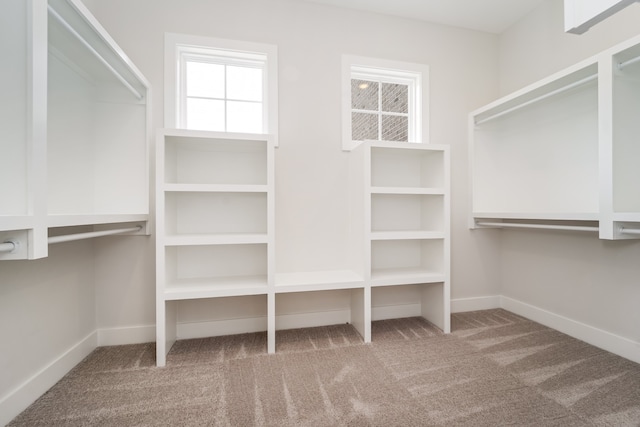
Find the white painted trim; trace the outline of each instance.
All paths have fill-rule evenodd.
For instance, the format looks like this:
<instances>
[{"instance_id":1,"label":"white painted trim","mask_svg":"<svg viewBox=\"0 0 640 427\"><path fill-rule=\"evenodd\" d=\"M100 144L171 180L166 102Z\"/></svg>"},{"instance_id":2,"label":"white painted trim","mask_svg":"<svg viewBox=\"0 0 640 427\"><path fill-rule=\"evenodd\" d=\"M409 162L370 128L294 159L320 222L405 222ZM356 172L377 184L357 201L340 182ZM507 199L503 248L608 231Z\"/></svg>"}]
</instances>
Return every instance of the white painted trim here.
<instances>
[{"instance_id":1,"label":"white painted trim","mask_svg":"<svg viewBox=\"0 0 640 427\"><path fill-rule=\"evenodd\" d=\"M142 325L140 326L110 328L97 329L97 340L98 346L107 346L133 344L152 342L156 341L156 329L155 325Z\"/></svg>"},{"instance_id":2,"label":"white painted trim","mask_svg":"<svg viewBox=\"0 0 640 427\"><path fill-rule=\"evenodd\" d=\"M50 363L0 399L0 425L6 425L14 418L41 396L87 356L97 347L97 333L94 331L74 345Z\"/></svg>"},{"instance_id":3,"label":"white painted trim","mask_svg":"<svg viewBox=\"0 0 640 427\"><path fill-rule=\"evenodd\" d=\"M451 312L453 313L474 311L501 308L501 296L497 295L492 296L478 297L451 299Z\"/></svg>"},{"instance_id":4,"label":"white painted trim","mask_svg":"<svg viewBox=\"0 0 640 427\"><path fill-rule=\"evenodd\" d=\"M506 296L501 296L501 308L532 320L590 344L640 364L640 342L633 341L629 339L551 312L547 310L522 302Z\"/></svg>"}]
</instances>

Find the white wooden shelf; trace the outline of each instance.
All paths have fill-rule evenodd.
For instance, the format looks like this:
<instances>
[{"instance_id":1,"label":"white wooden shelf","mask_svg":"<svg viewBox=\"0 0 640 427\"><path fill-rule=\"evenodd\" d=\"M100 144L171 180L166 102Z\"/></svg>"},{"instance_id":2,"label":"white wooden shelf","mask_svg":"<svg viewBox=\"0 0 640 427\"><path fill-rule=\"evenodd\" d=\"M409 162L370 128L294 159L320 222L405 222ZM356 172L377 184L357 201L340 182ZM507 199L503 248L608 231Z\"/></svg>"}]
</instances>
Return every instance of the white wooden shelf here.
<instances>
[{"instance_id":1,"label":"white wooden shelf","mask_svg":"<svg viewBox=\"0 0 640 427\"><path fill-rule=\"evenodd\" d=\"M32 216L14 216L4 215L0 217L0 231L22 230L33 229L35 220Z\"/></svg>"},{"instance_id":2,"label":"white wooden shelf","mask_svg":"<svg viewBox=\"0 0 640 427\"><path fill-rule=\"evenodd\" d=\"M223 297L235 296L258 295L267 294L268 286L267 275L261 276L236 276L205 278L172 280L168 282L164 290L164 299L168 301L171 300L180 300Z\"/></svg>"},{"instance_id":3,"label":"white wooden shelf","mask_svg":"<svg viewBox=\"0 0 640 427\"><path fill-rule=\"evenodd\" d=\"M615 212L614 211L613 216L614 221L631 222L636 222L640 223L640 212Z\"/></svg>"},{"instance_id":4,"label":"white wooden shelf","mask_svg":"<svg viewBox=\"0 0 640 427\"><path fill-rule=\"evenodd\" d=\"M376 232L371 232L371 241L397 240L440 240L446 238L444 231L424 231L416 230L414 231L398 231Z\"/></svg>"},{"instance_id":5,"label":"white wooden shelf","mask_svg":"<svg viewBox=\"0 0 640 427\"><path fill-rule=\"evenodd\" d=\"M516 220L520 219L543 220L556 220L560 221L564 220L589 221L597 221L599 218L599 213L595 212L555 212L551 213L547 212L473 212L473 217L479 219L512 219Z\"/></svg>"},{"instance_id":6,"label":"white wooden shelf","mask_svg":"<svg viewBox=\"0 0 640 427\"><path fill-rule=\"evenodd\" d=\"M372 187L370 191L372 195L373 194L385 194L408 195L444 195L446 191L442 188L435 188L413 187Z\"/></svg>"},{"instance_id":7,"label":"white wooden shelf","mask_svg":"<svg viewBox=\"0 0 640 427\"><path fill-rule=\"evenodd\" d=\"M80 225L114 224L120 223L139 222L146 222L148 218L148 214L116 214L112 215L108 214L97 214L93 215L51 215L47 216L47 223L48 227L64 227Z\"/></svg>"},{"instance_id":8,"label":"white wooden shelf","mask_svg":"<svg viewBox=\"0 0 640 427\"><path fill-rule=\"evenodd\" d=\"M278 273L275 277L275 287L276 293L287 292L297 292L363 288L365 284L364 278L360 275L353 271L347 270L331 270L329 271L299 272L293 273Z\"/></svg>"},{"instance_id":9,"label":"white wooden shelf","mask_svg":"<svg viewBox=\"0 0 640 427\"><path fill-rule=\"evenodd\" d=\"M563 230L553 221L596 222L600 238L609 240L640 238L636 233L620 233L621 227L632 227L640 212L640 193L636 188L640 178L640 146L637 142L640 126L640 38L635 37L479 109L469 114L469 145L472 194L470 228L483 223L482 219L503 220L531 220L540 229L540 222L548 221L549 228ZM565 228L582 231L583 227L572 225Z\"/></svg>"},{"instance_id":10,"label":"white wooden shelf","mask_svg":"<svg viewBox=\"0 0 640 427\"><path fill-rule=\"evenodd\" d=\"M167 235L165 238L165 246L192 246L215 245L239 245L260 244L264 244L268 243L269 238L267 234L235 233L226 233L224 234L210 234L202 235L198 234L186 235Z\"/></svg>"},{"instance_id":11,"label":"white wooden shelf","mask_svg":"<svg viewBox=\"0 0 640 427\"><path fill-rule=\"evenodd\" d=\"M222 193L226 192L237 193L243 192L250 193L264 193L268 192L268 187L265 185L231 185L209 184L164 184L163 190L166 192L218 192Z\"/></svg>"},{"instance_id":12,"label":"white wooden shelf","mask_svg":"<svg viewBox=\"0 0 640 427\"><path fill-rule=\"evenodd\" d=\"M377 269L372 271L371 278L371 286L388 286L414 284L433 283L446 282L446 275L442 272L432 272L424 269L416 268L397 268L395 269Z\"/></svg>"}]
</instances>

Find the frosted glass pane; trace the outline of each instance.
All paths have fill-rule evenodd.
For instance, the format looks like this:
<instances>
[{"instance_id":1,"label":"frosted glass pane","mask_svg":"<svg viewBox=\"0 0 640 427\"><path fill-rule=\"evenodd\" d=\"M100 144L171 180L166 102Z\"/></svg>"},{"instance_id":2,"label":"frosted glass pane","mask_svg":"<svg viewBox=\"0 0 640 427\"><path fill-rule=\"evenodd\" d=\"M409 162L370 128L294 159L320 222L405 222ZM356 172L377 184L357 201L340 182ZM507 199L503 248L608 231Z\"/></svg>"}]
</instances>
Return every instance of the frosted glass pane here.
<instances>
[{"instance_id":1,"label":"frosted glass pane","mask_svg":"<svg viewBox=\"0 0 640 427\"><path fill-rule=\"evenodd\" d=\"M191 129L217 131L225 131L225 120L224 101L217 100L195 99L187 99L187 128Z\"/></svg>"},{"instance_id":2,"label":"frosted glass pane","mask_svg":"<svg viewBox=\"0 0 640 427\"><path fill-rule=\"evenodd\" d=\"M374 111L378 111L379 84L376 82L357 79L351 79L351 89L352 109L369 110Z\"/></svg>"},{"instance_id":3,"label":"frosted glass pane","mask_svg":"<svg viewBox=\"0 0 640 427\"><path fill-rule=\"evenodd\" d=\"M227 131L232 132L261 133L263 132L262 114L262 103L257 103L241 102L229 101L227 107L228 120L227 125Z\"/></svg>"},{"instance_id":4,"label":"frosted glass pane","mask_svg":"<svg viewBox=\"0 0 640 427\"><path fill-rule=\"evenodd\" d=\"M224 84L224 66L222 65L197 62L186 62L186 88L187 96L192 97L223 98L225 93Z\"/></svg>"},{"instance_id":5,"label":"frosted glass pane","mask_svg":"<svg viewBox=\"0 0 640 427\"><path fill-rule=\"evenodd\" d=\"M251 101L262 101L263 81L262 70L257 68L252 68L232 66L227 66L227 99Z\"/></svg>"},{"instance_id":6,"label":"frosted glass pane","mask_svg":"<svg viewBox=\"0 0 640 427\"><path fill-rule=\"evenodd\" d=\"M388 141L408 141L408 117L402 116L390 116L382 115L382 139Z\"/></svg>"},{"instance_id":7,"label":"frosted glass pane","mask_svg":"<svg viewBox=\"0 0 640 427\"><path fill-rule=\"evenodd\" d=\"M381 87L382 91L381 93L382 103L382 111L387 112L409 113L408 104L408 86L403 84L382 83Z\"/></svg>"},{"instance_id":8,"label":"frosted glass pane","mask_svg":"<svg viewBox=\"0 0 640 427\"><path fill-rule=\"evenodd\" d=\"M352 113L352 140L378 140L378 114L358 113Z\"/></svg>"}]
</instances>

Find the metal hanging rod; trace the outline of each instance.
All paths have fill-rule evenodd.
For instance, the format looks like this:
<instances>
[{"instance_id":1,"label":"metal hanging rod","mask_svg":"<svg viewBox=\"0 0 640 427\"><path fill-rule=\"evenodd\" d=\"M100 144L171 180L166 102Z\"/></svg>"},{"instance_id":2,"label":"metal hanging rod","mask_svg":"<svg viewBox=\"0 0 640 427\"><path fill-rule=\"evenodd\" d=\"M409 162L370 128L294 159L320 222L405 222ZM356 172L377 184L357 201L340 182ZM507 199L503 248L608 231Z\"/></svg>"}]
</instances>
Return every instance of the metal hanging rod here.
<instances>
[{"instance_id":1,"label":"metal hanging rod","mask_svg":"<svg viewBox=\"0 0 640 427\"><path fill-rule=\"evenodd\" d=\"M629 65L631 65L635 63L640 62L640 56L637 56L637 57L621 62L618 63L618 69L622 70L625 67Z\"/></svg>"},{"instance_id":2,"label":"metal hanging rod","mask_svg":"<svg viewBox=\"0 0 640 427\"><path fill-rule=\"evenodd\" d=\"M11 240L10 240L0 243L0 252L12 252L18 248L19 244L19 242Z\"/></svg>"},{"instance_id":3,"label":"metal hanging rod","mask_svg":"<svg viewBox=\"0 0 640 427\"><path fill-rule=\"evenodd\" d=\"M621 227L620 229L620 233L627 234L640 235L640 229L634 229Z\"/></svg>"},{"instance_id":4,"label":"metal hanging rod","mask_svg":"<svg viewBox=\"0 0 640 427\"><path fill-rule=\"evenodd\" d=\"M475 120L475 124L478 125L497 118L505 115L530 105L556 95L585 84L593 80L597 79L597 74L593 74L580 80L559 88L555 90L539 96L523 103L517 105L495 114L476 121Z\"/></svg>"},{"instance_id":5,"label":"metal hanging rod","mask_svg":"<svg viewBox=\"0 0 640 427\"><path fill-rule=\"evenodd\" d=\"M126 233L132 232L136 232L141 231L143 227L140 225L134 227L101 231L81 233L49 237L48 242L49 244L53 244L72 241L92 238Z\"/></svg>"},{"instance_id":6,"label":"metal hanging rod","mask_svg":"<svg viewBox=\"0 0 640 427\"><path fill-rule=\"evenodd\" d=\"M539 229L562 230L572 231L599 232L599 227L595 226L576 226L562 225L540 224L511 223L494 222L490 222L478 221L475 225L491 227L512 228Z\"/></svg>"},{"instance_id":7,"label":"metal hanging rod","mask_svg":"<svg viewBox=\"0 0 640 427\"><path fill-rule=\"evenodd\" d=\"M52 16L74 36L109 70L138 100L143 100L143 95L134 88L110 63L96 50L68 23L53 9L50 4L48 7L49 14Z\"/></svg>"}]
</instances>

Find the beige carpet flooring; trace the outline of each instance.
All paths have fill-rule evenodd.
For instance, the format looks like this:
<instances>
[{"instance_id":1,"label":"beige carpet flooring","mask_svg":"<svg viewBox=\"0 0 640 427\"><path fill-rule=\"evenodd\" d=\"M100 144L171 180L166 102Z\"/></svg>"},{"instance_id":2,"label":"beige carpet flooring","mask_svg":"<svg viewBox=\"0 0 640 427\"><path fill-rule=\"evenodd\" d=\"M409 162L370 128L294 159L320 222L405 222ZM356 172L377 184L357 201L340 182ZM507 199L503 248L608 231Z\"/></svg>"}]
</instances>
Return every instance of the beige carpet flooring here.
<instances>
[{"instance_id":1,"label":"beige carpet flooring","mask_svg":"<svg viewBox=\"0 0 640 427\"><path fill-rule=\"evenodd\" d=\"M364 345L352 326L344 325L277 332L277 354L266 355L266 334L262 333L180 341L171 349L166 368L155 368L154 344L100 347L18 417L9 426L380 426L640 426L640 365L614 355L503 310L492 310L452 315L452 333L446 336L421 318L380 321L373 324L373 344Z\"/></svg>"}]
</instances>

